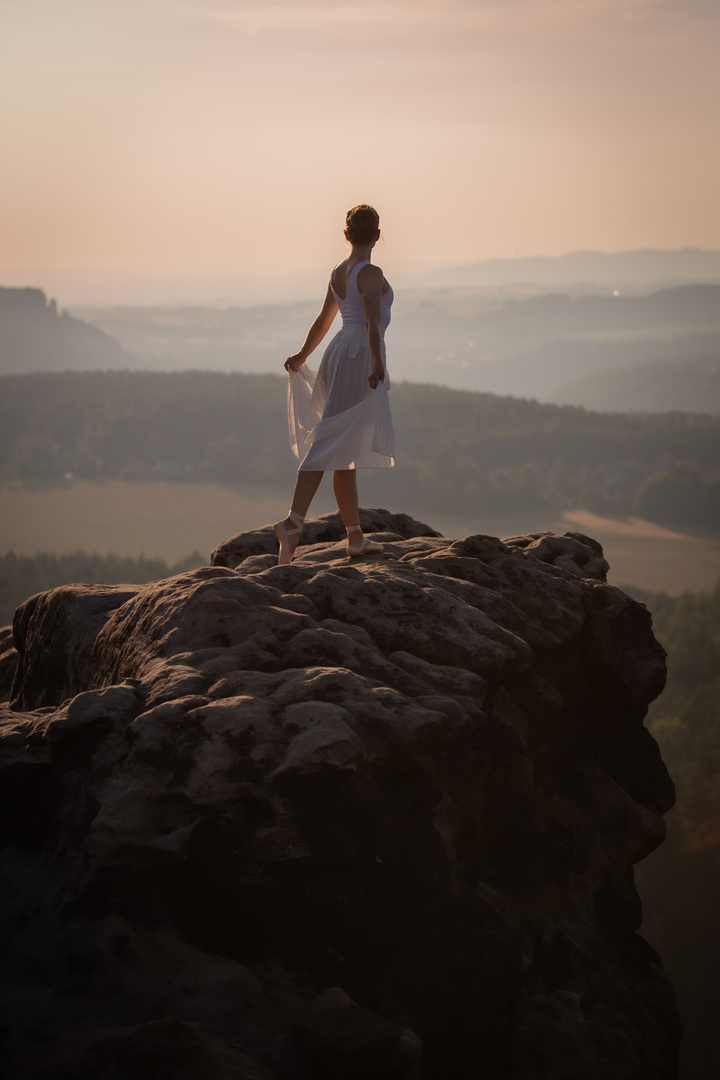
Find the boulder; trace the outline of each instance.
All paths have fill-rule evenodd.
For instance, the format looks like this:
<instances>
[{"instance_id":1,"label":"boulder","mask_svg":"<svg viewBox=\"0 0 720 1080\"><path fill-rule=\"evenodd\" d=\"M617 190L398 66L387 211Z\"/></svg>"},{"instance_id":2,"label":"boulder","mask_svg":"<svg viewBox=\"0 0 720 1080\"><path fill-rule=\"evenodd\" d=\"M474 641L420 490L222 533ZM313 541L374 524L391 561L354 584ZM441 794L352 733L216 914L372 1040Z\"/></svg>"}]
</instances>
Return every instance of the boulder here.
<instances>
[{"instance_id":1,"label":"boulder","mask_svg":"<svg viewBox=\"0 0 720 1080\"><path fill-rule=\"evenodd\" d=\"M660 960L639 934L641 911L632 866L661 843L674 789L643 717L664 684L665 666L646 608L606 583L607 566L598 543L579 534L447 539L404 515L364 510L363 525L385 547L381 555L349 559L331 514L308 525L292 565L279 567L267 529L235 537L216 548L213 565L140 587L68 586L30 599L15 615L17 666L10 705L0 707L2 874L4 1073L8 1080L163 1077L332 1080L386 1078L669 1080L677 1075L678 1018Z\"/></svg>"}]
</instances>

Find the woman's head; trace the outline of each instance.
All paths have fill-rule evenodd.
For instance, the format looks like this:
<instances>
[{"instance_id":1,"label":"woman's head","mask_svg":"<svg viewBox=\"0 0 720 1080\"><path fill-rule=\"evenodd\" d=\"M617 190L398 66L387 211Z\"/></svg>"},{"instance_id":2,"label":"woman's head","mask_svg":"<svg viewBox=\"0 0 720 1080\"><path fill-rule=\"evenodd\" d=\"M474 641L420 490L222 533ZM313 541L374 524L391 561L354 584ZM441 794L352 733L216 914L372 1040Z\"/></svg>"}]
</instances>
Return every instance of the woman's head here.
<instances>
[{"instance_id":1,"label":"woman's head","mask_svg":"<svg viewBox=\"0 0 720 1080\"><path fill-rule=\"evenodd\" d=\"M352 245L363 245L374 242L378 238L379 228L379 215L374 208L366 204L361 204L349 209L346 215L345 236Z\"/></svg>"}]
</instances>

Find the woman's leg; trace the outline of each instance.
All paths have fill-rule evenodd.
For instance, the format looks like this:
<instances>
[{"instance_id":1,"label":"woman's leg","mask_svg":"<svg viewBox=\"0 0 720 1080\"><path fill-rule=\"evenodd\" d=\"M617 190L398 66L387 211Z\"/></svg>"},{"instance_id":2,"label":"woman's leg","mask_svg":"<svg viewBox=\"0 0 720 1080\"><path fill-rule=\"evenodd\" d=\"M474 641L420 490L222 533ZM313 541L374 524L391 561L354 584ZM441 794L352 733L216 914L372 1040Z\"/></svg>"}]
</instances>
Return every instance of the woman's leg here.
<instances>
[{"instance_id":1,"label":"woman's leg","mask_svg":"<svg viewBox=\"0 0 720 1080\"><path fill-rule=\"evenodd\" d=\"M323 471L304 471L300 470L297 474L296 482L291 506L291 510L302 518L306 517L313 498L316 493L324 474Z\"/></svg>"},{"instance_id":2,"label":"woman's leg","mask_svg":"<svg viewBox=\"0 0 720 1080\"><path fill-rule=\"evenodd\" d=\"M290 512L286 518L276 523L273 528L280 544L280 550L278 560L279 564L286 564L290 562L299 539L303 523L313 498L323 477L323 471L306 471L298 470Z\"/></svg>"},{"instance_id":3,"label":"woman's leg","mask_svg":"<svg viewBox=\"0 0 720 1080\"><path fill-rule=\"evenodd\" d=\"M383 550L382 545L366 540L359 525L359 509L356 470L336 470L333 475L333 483L334 491L340 513L348 534L348 555L357 555L362 553L379 552Z\"/></svg>"},{"instance_id":4,"label":"woman's leg","mask_svg":"<svg viewBox=\"0 0 720 1080\"><path fill-rule=\"evenodd\" d=\"M339 511L346 527L359 524L359 511L357 481L357 475L356 470L336 470L333 475L333 488Z\"/></svg>"}]
</instances>

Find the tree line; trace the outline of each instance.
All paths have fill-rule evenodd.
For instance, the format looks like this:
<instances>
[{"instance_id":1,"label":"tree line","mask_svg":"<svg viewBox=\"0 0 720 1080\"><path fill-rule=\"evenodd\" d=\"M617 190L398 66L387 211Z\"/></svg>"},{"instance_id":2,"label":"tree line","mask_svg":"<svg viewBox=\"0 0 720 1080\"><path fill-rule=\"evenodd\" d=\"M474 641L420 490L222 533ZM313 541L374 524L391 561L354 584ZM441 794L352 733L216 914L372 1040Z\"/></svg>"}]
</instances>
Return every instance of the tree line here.
<instances>
[{"instance_id":1,"label":"tree line","mask_svg":"<svg viewBox=\"0 0 720 1080\"><path fill-rule=\"evenodd\" d=\"M659 850L637 866L636 877L644 908L643 933L659 951L675 988L685 1033L680 1074L683 1080L701 1080L720 1073L720 1035L716 1021L720 1007L720 924L716 915L720 907L720 579L713 591L676 597L630 590L652 610L654 632L667 651L668 678L664 693L651 705L646 723L657 740L677 790L677 804L667 817L668 837Z\"/></svg>"},{"instance_id":2,"label":"tree line","mask_svg":"<svg viewBox=\"0 0 720 1080\"><path fill-rule=\"evenodd\" d=\"M548 505L566 508L578 505L597 512L638 513L653 520L687 527L720 525L720 418L688 413L637 414L595 413L576 407L400 382L391 393L398 448L398 470L392 478L372 476L369 489L376 498L396 497L397 490L433 509L461 513L481 506L486 512L504 512ZM59 484L73 478L146 480L211 481L241 486L251 484L287 491L297 464L289 452L286 429L284 380L281 376L191 371L164 373L115 371L9 376L0 379L0 481L27 484Z\"/></svg>"},{"instance_id":3,"label":"tree line","mask_svg":"<svg viewBox=\"0 0 720 1080\"><path fill-rule=\"evenodd\" d=\"M10 552L0 555L0 626L11 624L15 609L30 596L72 583L116 585L114 584L142 584L168 577L205 564L205 557L196 552L171 565L159 558L117 556L113 554L101 555L78 550L73 553L58 555L40 552L30 556Z\"/></svg>"}]
</instances>

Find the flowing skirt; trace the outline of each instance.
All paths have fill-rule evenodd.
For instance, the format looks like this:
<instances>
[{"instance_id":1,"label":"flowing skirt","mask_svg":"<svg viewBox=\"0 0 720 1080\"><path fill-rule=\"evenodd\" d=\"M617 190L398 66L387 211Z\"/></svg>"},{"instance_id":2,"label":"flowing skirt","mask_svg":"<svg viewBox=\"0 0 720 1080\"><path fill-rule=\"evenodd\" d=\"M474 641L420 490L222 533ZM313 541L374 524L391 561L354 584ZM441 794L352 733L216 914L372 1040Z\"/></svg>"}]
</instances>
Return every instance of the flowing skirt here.
<instances>
[{"instance_id":1,"label":"flowing skirt","mask_svg":"<svg viewBox=\"0 0 720 1080\"><path fill-rule=\"evenodd\" d=\"M310 471L340 470L364 468L389 468L395 465L394 433L388 395L389 375L373 391L368 382L372 364L364 326L343 327L328 344L317 373L303 364L296 372L289 372L288 395L288 421L291 447L300 461L299 470Z\"/></svg>"}]
</instances>

